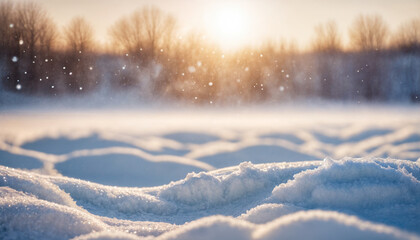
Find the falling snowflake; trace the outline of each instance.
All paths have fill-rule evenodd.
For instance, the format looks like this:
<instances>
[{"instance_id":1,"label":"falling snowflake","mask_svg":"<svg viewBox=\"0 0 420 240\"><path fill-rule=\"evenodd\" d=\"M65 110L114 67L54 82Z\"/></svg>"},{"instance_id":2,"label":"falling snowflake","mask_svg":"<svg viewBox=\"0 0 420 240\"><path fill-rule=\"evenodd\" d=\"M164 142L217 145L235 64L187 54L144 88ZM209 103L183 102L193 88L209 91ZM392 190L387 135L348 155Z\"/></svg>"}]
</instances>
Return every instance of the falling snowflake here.
<instances>
[{"instance_id":1,"label":"falling snowflake","mask_svg":"<svg viewBox=\"0 0 420 240\"><path fill-rule=\"evenodd\" d=\"M21 90L22 89L22 85L21 84L17 84L16 87L17 90Z\"/></svg>"},{"instance_id":2,"label":"falling snowflake","mask_svg":"<svg viewBox=\"0 0 420 240\"><path fill-rule=\"evenodd\" d=\"M17 62L18 61L18 57L17 56L13 56L11 60L13 61L11 62Z\"/></svg>"},{"instance_id":3,"label":"falling snowflake","mask_svg":"<svg viewBox=\"0 0 420 240\"><path fill-rule=\"evenodd\" d=\"M192 73L196 72L196 68L193 66L189 66L188 69L189 72Z\"/></svg>"}]
</instances>

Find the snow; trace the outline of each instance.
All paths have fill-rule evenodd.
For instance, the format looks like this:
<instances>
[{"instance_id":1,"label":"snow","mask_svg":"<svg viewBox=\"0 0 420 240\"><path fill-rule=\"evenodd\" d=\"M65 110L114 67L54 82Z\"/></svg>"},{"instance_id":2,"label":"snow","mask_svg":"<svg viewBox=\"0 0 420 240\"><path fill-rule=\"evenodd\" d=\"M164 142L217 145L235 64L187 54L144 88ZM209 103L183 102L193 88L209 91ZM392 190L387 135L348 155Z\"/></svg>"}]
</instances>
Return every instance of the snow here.
<instances>
[{"instance_id":1,"label":"snow","mask_svg":"<svg viewBox=\"0 0 420 240\"><path fill-rule=\"evenodd\" d=\"M394 225L403 226L414 231L419 227L418 214L420 210L420 182L418 178L420 169L420 162L404 162L396 160L387 160L373 159L369 161L365 159L344 159L337 161L326 159L325 163L319 168L296 174L293 179L276 187L273 191L272 199L277 202L291 204L306 208L331 209L343 212L354 213L365 218ZM380 221L377 216L382 217Z\"/></svg>"},{"instance_id":2,"label":"snow","mask_svg":"<svg viewBox=\"0 0 420 240\"><path fill-rule=\"evenodd\" d=\"M25 193L6 187L1 187L1 197L0 208L2 213L0 218L0 222L2 226L2 231L0 235L2 239L11 239L15 238L24 239L39 239L43 238L52 239L57 238L66 239L91 232L105 230L105 225L84 211L77 209L77 207L71 208L67 206L48 201L42 200Z\"/></svg>"},{"instance_id":3,"label":"snow","mask_svg":"<svg viewBox=\"0 0 420 240\"><path fill-rule=\"evenodd\" d=\"M238 217L239 219L243 219L250 222L258 224L266 223L274 220L280 217L303 210L303 208L292 205L282 204L268 203L266 204L262 204L256 207L249 210L247 210L247 212L243 214Z\"/></svg>"},{"instance_id":4,"label":"snow","mask_svg":"<svg viewBox=\"0 0 420 240\"><path fill-rule=\"evenodd\" d=\"M188 206L189 210L192 207L199 209L207 209L207 208L233 202L242 199L251 197L253 195L262 193L273 188L273 186L290 178L296 173L310 167L312 167L316 164L301 164L289 166L279 165L281 166L271 165L265 166L261 169L256 167L248 162L243 162L235 171L218 176L213 173L208 173L202 172L198 174L192 173L187 175L186 179L166 185L159 194L162 198L184 205Z\"/></svg>"},{"instance_id":5,"label":"snow","mask_svg":"<svg viewBox=\"0 0 420 240\"><path fill-rule=\"evenodd\" d=\"M131 112L105 110L96 112L10 111L0 113L0 233L0 239L210 239L420 239L420 140L420 111L415 107L355 108L349 113L336 109L278 109L274 111L255 111L234 112L230 111L162 112L147 111Z\"/></svg>"},{"instance_id":6,"label":"snow","mask_svg":"<svg viewBox=\"0 0 420 240\"><path fill-rule=\"evenodd\" d=\"M315 211L300 212L283 217L269 223L254 234L254 238L259 239L343 239L418 239L418 237L383 225L375 224L361 220L355 217L335 212L315 210Z\"/></svg>"},{"instance_id":7,"label":"snow","mask_svg":"<svg viewBox=\"0 0 420 240\"><path fill-rule=\"evenodd\" d=\"M267 239L274 239L278 236L289 235L294 238L305 237L301 231L312 226L315 236L321 238L327 234L340 234L350 232L365 239L372 237L380 239L384 238L395 239L415 237L402 230L417 232L420 221L418 217L420 188L420 181L414 177L420 175L420 163L400 160L372 159L354 159L350 158L337 161L327 160L322 162L278 163L255 165L243 162L239 167L218 170L206 173L190 174L184 179L167 185L151 188L117 188L64 177L53 177L4 167L0 167L1 187L1 199L0 206L5 237L15 236L24 237L38 235L47 238L67 238L111 228L100 216L134 220L117 229L120 231L133 231L137 222L151 220L161 222L165 230L178 228L182 230L164 232L158 223L155 232L169 234L162 239L193 239L201 233L210 239L223 236L235 239L258 239L269 236ZM238 218L219 217L199 218L224 213ZM352 214L370 221L368 227ZM179 226L168 227L167 222L176 222ZM327 211L311 211L311 209L323 209ZM185 222L196 220L193 225ZM381 222L390 226L376 225ZM266 225L256 227L254 223ZM264 228L271 227L271 232Z\"/></svg>"}]
</instances>

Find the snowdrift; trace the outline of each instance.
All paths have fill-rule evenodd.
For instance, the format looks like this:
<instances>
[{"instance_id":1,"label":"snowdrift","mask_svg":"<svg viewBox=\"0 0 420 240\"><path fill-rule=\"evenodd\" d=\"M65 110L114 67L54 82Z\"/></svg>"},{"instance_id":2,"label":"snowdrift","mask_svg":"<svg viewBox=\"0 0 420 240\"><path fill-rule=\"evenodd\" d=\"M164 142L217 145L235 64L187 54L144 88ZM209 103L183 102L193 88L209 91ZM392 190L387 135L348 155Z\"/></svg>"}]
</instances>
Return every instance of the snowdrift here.
<instances>
[{"instance_id":1,"label":"snowdrift","mask_svg":"<svg viewBox=\"0 0 420 240\"><path fill-rule=\"evenodd\" d=\"M206 172L188 174L185 179L161 186L149 188L112 187L66 177L46 175L0 166L0 238L89 239L136 239L147 236L152 239L279 239L302 239L306 238L319 239L420 239L420 180L420 162L375 158L346 158L339 160L333 160L261 164L242 163L238 166Z\"/></svg>"}]
</instances>

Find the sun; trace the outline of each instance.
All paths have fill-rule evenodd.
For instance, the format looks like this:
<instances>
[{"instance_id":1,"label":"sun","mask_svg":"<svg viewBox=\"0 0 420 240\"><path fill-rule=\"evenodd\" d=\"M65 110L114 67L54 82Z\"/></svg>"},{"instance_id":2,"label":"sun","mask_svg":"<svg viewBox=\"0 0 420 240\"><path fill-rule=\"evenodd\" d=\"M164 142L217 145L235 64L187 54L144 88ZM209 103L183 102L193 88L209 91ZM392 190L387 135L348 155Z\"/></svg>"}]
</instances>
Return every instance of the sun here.
<instances>
[{"instance_id":1,"label":"sun","mask_svg":"<svg viewBox=\"0 0 420 240\"><path fill-rule=\"evenodd\" d=\"M246 11L238 5L232 5L224 4L212 10L208 20L208 24L209 29L210 37L217 41L223 49L235 48L244 43L247 36L247 29L248 21Z\"/></svg>"},{"instance_id":2,"label":"sun","mask_svg":"<svg viewBox=\"0 0 420 240\"><path fill-rule=\"evenodd\" d=\"M216 23L217 27L222 35L233 38L238 36L242 34L244 31L244 22L245 20L243 14L239 11L237 10L224 8L220 10L220 11L216 17Z\"/></svg>"}]
</instances>

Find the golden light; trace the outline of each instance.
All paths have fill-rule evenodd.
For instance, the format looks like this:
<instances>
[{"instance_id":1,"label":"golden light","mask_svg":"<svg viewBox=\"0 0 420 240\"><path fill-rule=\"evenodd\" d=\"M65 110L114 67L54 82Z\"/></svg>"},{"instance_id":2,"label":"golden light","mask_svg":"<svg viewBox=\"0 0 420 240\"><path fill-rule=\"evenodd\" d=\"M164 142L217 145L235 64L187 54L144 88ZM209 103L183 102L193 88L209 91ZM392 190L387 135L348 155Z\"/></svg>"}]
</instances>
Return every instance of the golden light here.
<instances>
[{"instance_id":1,"label":"golden light","mask_svg":"<svg viewBox=\"0 0 420 240\"><path fill-rule=\"evenodd\" d=\"M227 49L240 47L245 41L244 41L247 36L248 17L246 11L238 5L230 4L222 4L210 11L207 20L207 24L210 36L210 38L215 40L220 44L222 48Z\"/></svg>"}]
</instances>

